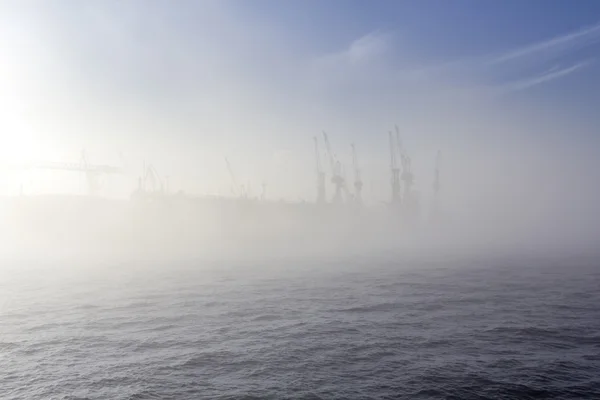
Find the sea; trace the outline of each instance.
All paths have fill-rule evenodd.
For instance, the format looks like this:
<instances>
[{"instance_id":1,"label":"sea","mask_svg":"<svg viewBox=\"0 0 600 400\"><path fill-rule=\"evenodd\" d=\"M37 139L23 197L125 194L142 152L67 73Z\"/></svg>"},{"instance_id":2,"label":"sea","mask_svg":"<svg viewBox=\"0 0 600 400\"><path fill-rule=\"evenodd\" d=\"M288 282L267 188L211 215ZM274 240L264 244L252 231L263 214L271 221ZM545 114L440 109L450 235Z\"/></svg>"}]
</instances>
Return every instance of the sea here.
<instances>
[{"instance_id":1,"label":"sea","mask_svg":"<svg viewBox=\"0 0 600 400\"><path fill-rule=\"evenodd\" d=\"M51 262L4 263L0 268L0 400L149 399L600 399L600 259L580 257L453 257L406 257L390 254L370 255L229 260L140 261L60 264Z\"/></svg>"}]
</instances>

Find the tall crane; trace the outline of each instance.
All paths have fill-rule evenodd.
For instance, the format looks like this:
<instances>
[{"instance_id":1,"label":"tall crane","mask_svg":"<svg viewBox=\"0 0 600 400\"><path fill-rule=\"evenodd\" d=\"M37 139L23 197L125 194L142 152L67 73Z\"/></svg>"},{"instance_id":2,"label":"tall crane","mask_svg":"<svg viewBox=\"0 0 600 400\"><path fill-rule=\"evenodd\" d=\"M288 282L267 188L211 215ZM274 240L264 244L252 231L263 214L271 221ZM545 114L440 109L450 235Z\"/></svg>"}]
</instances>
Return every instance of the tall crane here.
<instances>
[{"instance_id":1,"label":"tall crane","mask_svg":"<svg viewBox=\"0 0 600 400\"><path fill-rule=\"evenodd\" d=\"M335 191L333 199L333 204L340 204L343 202L342 191L345 190L345 181L342 175L342 166L340 162L336 158L332 151L330 143L326 132L323 132L324 141L329 159L332 172L332 182L335 187Z\"/></svg>"},{"instance_id":2,"label":"tall crane","mask_svg":"<svg viewBox=\"0 0 600 400\"><path fill-rule=\"evenodd\" d=\"M355 202L358 204L362 204L362 193L363 183L361 177L361 172L358 164L358 160L356 150L354 143L351 144L352 152L352 157L353 161L354 173Z\"/></svg>"},{"instance_id":3,"label":"tall crane","mask_svg":"<svg viewBox=\"0 0 600 400\"><path fill-rule=\"evenodd\" d=\"M411 195L411 189L414 183L414 176L412 172L411 162L411 158L407 155L403 154L401 159L402 169L402 179L404 183L404 192L403 196L405 200L408 200Z\"/></svg>"},{"instance_id":4,"label":"tall crane","mask_svg":"<svg viewBox=\"0 0 600 400\"><path fill-rule=\"evenodd\" d=\"M389 131L390 160L391 176L391 181L392 193L391 202L394 206L400 204L400 170L397 163L396 150L397 146L394 140L394 137L391 131Z\"/></svg>"},{"instance_id":5,"label":"tall crane","mask_svg":"<svg viewBox=\"0 0 600 400\"><path fill-rule=\"evenodd\" d=\"M142 187L142 191L147 194L149 187L149 183L151 187L151 193L162 193L164 190L164 186L163 182L154 166L150 164L146 165L144 161L144 173L141 181Z\"/></svg>"},{"instance_id":6,"label":"tall crane","mask_svg":"<svg viewBox=\"0 0 600 400\"><path fill-rule=\"evenodd\" d=\"M399 129L397 125L395 126L396 134L396 140L398 148L400 154L402 169L402 173L401 178L404 183L404 191L403 198L405 203L410 200L411 193L411 189L414 183L414 176L412 172L411 165L411 158L407 154L404 148L401 143Z\"/></svg>"},{"instance_id":7,"label":"tall crane","mask_svg":"<svg viewBox=\"0 0 600 400\"><path fill-rule=\"evenodd\" d=\"M225 157L225 160L228 171L229 172L232 183L231 191L234 196L237 196L238 191L238 187L234 172L229 161L227 157ZM243 187L242 190L243 192Z\"/></svg>"},{"instance_id":8,"label":"tall crane","mask_svg":"<svg viewBox=\"0 0 600 400\"><path fill-rule=\"evenodd\" d=\"M324 204L326 201L326 192L325 177L325 173L322 166L322 161L318 141L318 139L315 135L314 140L314 146L316 162L317 184L317 204Z\"/></svg>"}]
</instances>

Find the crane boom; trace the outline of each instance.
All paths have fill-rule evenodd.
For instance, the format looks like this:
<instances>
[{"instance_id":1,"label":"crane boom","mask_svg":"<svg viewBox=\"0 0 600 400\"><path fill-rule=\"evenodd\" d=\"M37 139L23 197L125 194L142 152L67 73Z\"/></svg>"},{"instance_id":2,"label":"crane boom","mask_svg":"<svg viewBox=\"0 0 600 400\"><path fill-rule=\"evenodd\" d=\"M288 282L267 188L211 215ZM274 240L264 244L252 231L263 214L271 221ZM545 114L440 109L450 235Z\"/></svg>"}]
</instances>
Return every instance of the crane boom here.
<instances>
[{"instance_id":1,"label":"crane boom","mask_svg":"<svg viewBox=\"0 0 600 400\"><path fill-rule=\"evenodd\" d=\"M123 168L107 165L92 164L88 162L86 155L85 150L82 150L80 160L79 162L67 162L45 161L29 162L29 163L13 165L7 165L6 168L14 170L20 170L24 171L31 170L48 170L72 172L81 172L85 173L88 183L90 195L95 195L97 191L99 177L104 174L121 174L124 172Z\"/></svg>"},{"instance_id":2,"label":"crane boom","mask_svg":"<svg viewBox=\"0 0 600 400\"><path fill-rule=\"evenodd\" d=\"M122 168L106 165L95 165L91 164L83 165L79 163L59 162L37 162L26 164L15 168L24 170L33 169L58 170L80 172L92 172L110 174L119 174L123 172Z\"/></svg>"}]
</instances>

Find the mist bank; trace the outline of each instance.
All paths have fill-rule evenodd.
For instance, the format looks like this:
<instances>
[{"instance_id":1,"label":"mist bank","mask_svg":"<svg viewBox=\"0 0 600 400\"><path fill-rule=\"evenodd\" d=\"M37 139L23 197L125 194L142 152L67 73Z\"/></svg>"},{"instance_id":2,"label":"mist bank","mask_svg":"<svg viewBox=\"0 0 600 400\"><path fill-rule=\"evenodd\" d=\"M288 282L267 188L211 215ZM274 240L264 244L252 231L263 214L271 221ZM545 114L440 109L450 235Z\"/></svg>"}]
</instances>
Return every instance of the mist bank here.
<instances>
[{"instance_id":1,"label":"mist bank","mask_svg":"<svg viewBox=\"0 0 600 400\"><path fill-rule=\"evenodd\" d=\"M483 207L473 209L471 214L452 214L446 210L434 221L424 212L413 222L387 205L376 207L320 207L307 203L286 203L217 199L138 202L67 196L44 196L4 199L0 202L3 224L0 228L0 259L11 261L78 260L82 262L166 262L198 258L255 260L315 256L320 257L357 256L369 254L396 254L431 257L440 256L553 255L596 253L600 234L595 213L576 210L550 208L543 212L531 205L492 207L484 213Z\"/></svg>"}]
</instances>

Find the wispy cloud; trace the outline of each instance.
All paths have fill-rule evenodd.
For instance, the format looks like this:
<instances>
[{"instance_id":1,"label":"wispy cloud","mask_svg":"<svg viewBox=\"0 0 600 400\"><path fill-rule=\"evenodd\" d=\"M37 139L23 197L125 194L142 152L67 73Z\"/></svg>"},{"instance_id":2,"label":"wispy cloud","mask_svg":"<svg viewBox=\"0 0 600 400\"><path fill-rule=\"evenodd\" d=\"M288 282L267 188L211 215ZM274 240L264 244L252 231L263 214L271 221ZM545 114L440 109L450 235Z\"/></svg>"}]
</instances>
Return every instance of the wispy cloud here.
<instances>
[{"instance_id":1,"label":"wispy cloud","mask_svg":"<svg viewBox=\"0 0 600 400\"><path fill-rule=\"evenodd\" d=\"M593 62L580 60L590 55L583 56L581 52L600 43L600 23L594 25L582 28L556 37L498 52L453 60L433 65L423 66L410 70L401 71L403 75L416 80L435 79L444 82L448 82L463 86L470 85L479 88L483 87L492 88L491 92L501 92L522 90L553 81L562 78L579 71ZM563 68L556 67L548 68L552 65L571 65Z\"/></svg>"},{"instance_id":2,"label":"wispy cloud","mask_svg":"<svg viewBox=\"0 0 600 400\"><path fill-rule=\"evenodd\" d=\"M315 58L313 65L317 68L346 68L350 66L356 66L370 64L379 61L387 55L392 47L392 34L379 31L373 31L362 36L354 40L346 47L338 51Z\"/></svg>"},{"instance_id":3,"label":"wispy cloud","mask_svg":"<svg viewBox=\"0 0 600 400\"><path fill-rule=\"evenodd\" d=\"M356 62L367 61L385 54L388 49L390 44L391 36L388 34L377 31L368 34L352 42L348 49L343 54L350 62Z\"/></svg>"},{"instance_id":4,"label":"wispy cloud","mask_svg":"<svg viewBox=\"0 0 600 400\"><path fill-rule=\"evenodd\" d=\"M567 76L589 65L591 62L587 61L578 63L569 67L561 68L555 67L539 75L532 77L512 82L503 86L500 91L500 92L504 93L527 89L534 86Z\"/></svg>"},{"instance_id":5,"label":"wispy cloud","mask_svg":"<svg viewBox=\"0 0 600 400\"><path fill-rule=\"evenodd\" d=\"M575 50L600 42L600 23L585 28L530 45L508 51L500 55L490 57L486 64L498 64L533 56L537 58L545 56L555 57L564 55Z\"/></svg>"},{"instance_id":6,"label":"wispy cloud","mask_svg":"<svg viewBox=\"0 0 600 400\"><path fill-rule=\"evenodd\" d=\"M576 56L577 52L600 43L600 23L592 26L587 27L542 41L507 51L502 54L491 55L487 56L476 66L492 79L496 76L502 76L499 91L503 93L526 89L562 78L572 74L591 64L591 61L576 61L582 55ZM568 59L570 66L561 68L556 66L548 69L549 64L563 63Z\"/></svg>"}]
</instances>

